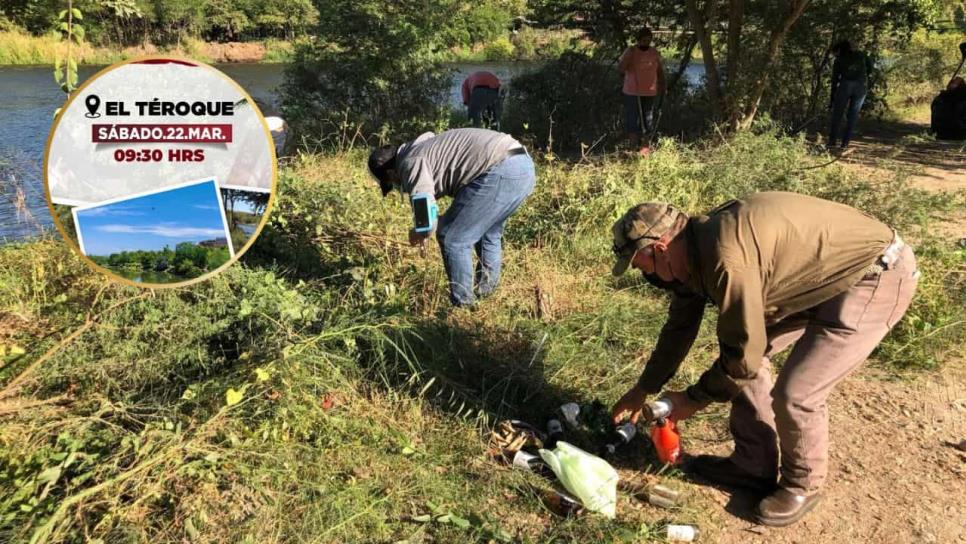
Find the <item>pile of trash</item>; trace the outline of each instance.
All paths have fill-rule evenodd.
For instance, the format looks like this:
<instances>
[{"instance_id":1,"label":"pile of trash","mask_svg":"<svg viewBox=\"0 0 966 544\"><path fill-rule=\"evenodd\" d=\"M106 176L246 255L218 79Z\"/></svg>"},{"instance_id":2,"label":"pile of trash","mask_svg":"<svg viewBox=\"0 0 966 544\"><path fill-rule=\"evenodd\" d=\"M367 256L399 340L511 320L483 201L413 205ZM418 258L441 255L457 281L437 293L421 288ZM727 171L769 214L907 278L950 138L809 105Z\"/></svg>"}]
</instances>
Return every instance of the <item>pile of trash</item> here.
<instances>
[{"instance_id":1,"label":"pile of trash","mask_svg":"<svg viewBox=\"0 0 966 544\"><path fill-rule=\"evenodd\" d=\"M488 455L499 462L540 475L554 485L544 492L544 501L554 513L566 517L582 515L586 511L597 512L611 519L616 517L618 487L636 499L659 508L674 509L681 504L681 493L662 484L656 476L646 475L638 481L621 481L617 472L606 459L612 458L639 433L636 425L630 422L615 426L606 407L598 401L582 406L572 402L562 405L542 429L521 420L507 420L500 423L490 435ZM677 463L680 453L678 434L670 418L671 406L665 398L649 403L643 413L652 426L651 436L660 460L670 464ZM698 529L689 525L667 525L667 538L672 541L691 542L698 537ZM565 440L572 437L583 444L596 444L596 455L584 450Z\"/></svg>"}]
</instances>

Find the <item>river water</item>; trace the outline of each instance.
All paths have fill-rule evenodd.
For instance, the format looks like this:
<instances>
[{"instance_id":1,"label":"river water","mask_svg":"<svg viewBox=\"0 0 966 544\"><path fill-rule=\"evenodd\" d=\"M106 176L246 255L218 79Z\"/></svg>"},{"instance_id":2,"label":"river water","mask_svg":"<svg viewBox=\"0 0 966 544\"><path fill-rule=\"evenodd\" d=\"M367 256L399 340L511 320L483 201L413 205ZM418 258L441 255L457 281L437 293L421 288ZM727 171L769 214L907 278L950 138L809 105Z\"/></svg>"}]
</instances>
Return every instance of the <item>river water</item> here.
<instances>
[{"instance_id":1,"label":"river water","mask_svg":"<svg viewBox=\"0 0 966 544\"><path fill-rule=\"evenodd\" d=\"M62 105L65 96L54 82L50 66L0 66L0 244L33 236L53 227L43 193L42 170L43 154L54 111ZM252 95L273 101L278 87L282 80L283 64L224 64L215 66L235 80ZM510 81L513 77L535 67L534 63L520 62L514 63L455 64L449 100L454 107L461 106L460 85L467 74L483 69L493 72L503 81ZM81 83L102 67L82 66L78 72ZM691 67L689 79L700 77L700 67Z\"/></svg>"}]
</instances>

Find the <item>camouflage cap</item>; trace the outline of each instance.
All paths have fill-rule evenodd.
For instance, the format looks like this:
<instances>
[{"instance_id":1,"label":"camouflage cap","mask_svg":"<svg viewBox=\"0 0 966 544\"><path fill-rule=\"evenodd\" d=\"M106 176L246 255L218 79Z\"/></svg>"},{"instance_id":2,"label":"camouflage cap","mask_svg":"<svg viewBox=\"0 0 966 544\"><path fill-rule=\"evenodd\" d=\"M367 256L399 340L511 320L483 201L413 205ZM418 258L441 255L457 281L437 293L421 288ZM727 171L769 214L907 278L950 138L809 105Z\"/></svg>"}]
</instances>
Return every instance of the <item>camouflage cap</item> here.
<instances>
[{"instance_id":1,"label":"camouflage cap","mask_svg":"<svg viewBox=\"0 0 966 544\"><path fill-rule=\"evenodd\" d=\"M620 276L626 271L637 251L653 243L659 239L673 227L678 217L682 212L669 204L656 202L649 202L632 207L614 224L612 229L614 240L613 250L617 258L613 271L614 276Z\"/></svg>"}]
</instances>

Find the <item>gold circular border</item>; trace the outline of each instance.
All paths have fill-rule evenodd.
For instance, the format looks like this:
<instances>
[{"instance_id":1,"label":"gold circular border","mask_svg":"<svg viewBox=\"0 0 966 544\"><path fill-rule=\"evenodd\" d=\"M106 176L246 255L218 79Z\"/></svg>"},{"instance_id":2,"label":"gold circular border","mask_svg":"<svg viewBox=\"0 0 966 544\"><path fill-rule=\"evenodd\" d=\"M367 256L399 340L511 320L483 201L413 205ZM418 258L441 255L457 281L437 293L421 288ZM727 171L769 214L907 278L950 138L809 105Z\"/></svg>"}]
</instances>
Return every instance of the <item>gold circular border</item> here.
<instances>
[{"instance_id":1,"label":"gold circular border","mask_svg":"<svg viewBox=\"0 0 966 544\"><path fill-rule=\"evenodd\" d=\"M275 202L277 190L278 167L275 146L269 129L262 113L250 94L233 79L210 64L187 57L167 54L143 56L125 60L103 68L84 81L69 97L55 117L45 144L43 167L44 194L55 227L71 249L87 266L119 283L142 288L162 289L186 287L210 279L237 262L248 250L256 240L267 223ZM272 157L272 180L269 199L261 221L253 234L243 247L228 261L214 270L195 278L175 283L153 283L137 282L123 277L104 267L98 265L83 253L61 224L54 209L49 188L48 171L49 154L52 140L61 118L76 97L89 85L108 72L129 64L142 62L146 60L169 60L188 63L210 70L228 81L247 99L259 117Z\"/></svg>"}]
</instances>

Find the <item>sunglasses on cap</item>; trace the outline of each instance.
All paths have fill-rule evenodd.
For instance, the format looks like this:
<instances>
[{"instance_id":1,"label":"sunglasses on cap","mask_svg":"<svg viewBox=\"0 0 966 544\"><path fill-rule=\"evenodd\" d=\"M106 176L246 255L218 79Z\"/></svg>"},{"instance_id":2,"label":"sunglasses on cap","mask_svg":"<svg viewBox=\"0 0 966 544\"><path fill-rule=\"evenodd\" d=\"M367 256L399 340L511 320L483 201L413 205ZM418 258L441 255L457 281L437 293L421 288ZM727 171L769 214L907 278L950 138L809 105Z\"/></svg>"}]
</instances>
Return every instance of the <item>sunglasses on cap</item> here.
<instances>
[{"instance_id":1,"label":"sunglasses on cap","mask_svg":"<svg viewBox=\"0 0 966 544\"><path fill-rule=\"evenodd\" d=\"M648 232L641 236L627 241L623 244L619 246L615 244L611 247L615 255L620 256L624 255L628 247L633 245L642 240L648 240L655 242L660 239L660 237L651 235L649 230Z\"/></svg>"}]
</instances>

